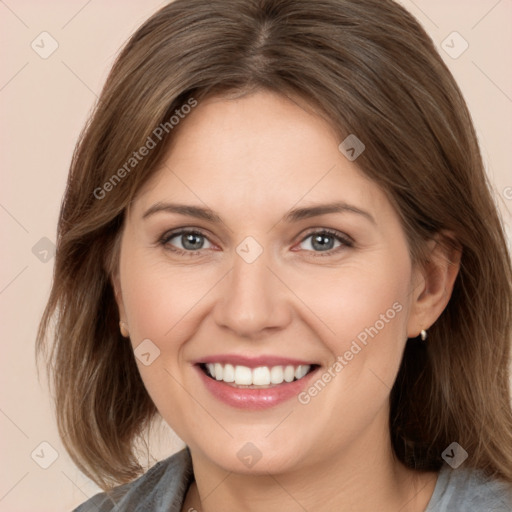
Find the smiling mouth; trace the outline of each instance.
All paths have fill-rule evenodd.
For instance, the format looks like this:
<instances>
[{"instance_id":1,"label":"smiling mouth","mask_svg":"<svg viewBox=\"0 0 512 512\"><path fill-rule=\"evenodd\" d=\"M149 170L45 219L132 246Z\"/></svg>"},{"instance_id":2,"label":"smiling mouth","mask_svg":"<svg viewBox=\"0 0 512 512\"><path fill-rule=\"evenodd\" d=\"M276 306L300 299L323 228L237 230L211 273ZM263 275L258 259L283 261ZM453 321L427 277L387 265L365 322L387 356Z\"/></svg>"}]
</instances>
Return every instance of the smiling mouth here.
<instances>
[{"instance_id":1,"label":"smiling mouth","mask_svg":"<svg viewBox=\"0 0 512 512\"><path fill-rule=\"evenodd\" d=\"M215 363L200 363L199 366L204 373L210 378L217 381L221 381L233 387L241 388L258 389L270 388L300 380L313 371L319 366L315 364L307 365L289 365L263 366L252 368L242 365L238 365Z\"/></svg>"}]
</instances>

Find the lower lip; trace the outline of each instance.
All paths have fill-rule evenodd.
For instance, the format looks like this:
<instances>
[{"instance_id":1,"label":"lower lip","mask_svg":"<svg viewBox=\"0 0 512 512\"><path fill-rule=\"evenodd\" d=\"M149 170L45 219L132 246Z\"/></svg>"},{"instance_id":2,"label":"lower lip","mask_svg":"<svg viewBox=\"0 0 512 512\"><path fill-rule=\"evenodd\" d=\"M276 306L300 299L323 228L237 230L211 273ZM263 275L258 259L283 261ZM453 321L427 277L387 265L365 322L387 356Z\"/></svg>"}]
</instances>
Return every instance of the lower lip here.
<instances>
[{"instance_id":1,"label":"lower lip","mask_svg":"<svg viewBox=\"0 0 512 512\"><path fill-rule=\"evenodd\" d=\"M318 367L299 380L288 383L284 382L283 383L272 387L259 389L253 388L241 388L235 387L224 382L213 379L206 375L202 369L196 365L195 367L203 381L207 389L218 399L228 405L241 409L260 410L269 408L280 404L296 396L306 387L313 376L318 371Z\"/></svg>"}]
</instances>

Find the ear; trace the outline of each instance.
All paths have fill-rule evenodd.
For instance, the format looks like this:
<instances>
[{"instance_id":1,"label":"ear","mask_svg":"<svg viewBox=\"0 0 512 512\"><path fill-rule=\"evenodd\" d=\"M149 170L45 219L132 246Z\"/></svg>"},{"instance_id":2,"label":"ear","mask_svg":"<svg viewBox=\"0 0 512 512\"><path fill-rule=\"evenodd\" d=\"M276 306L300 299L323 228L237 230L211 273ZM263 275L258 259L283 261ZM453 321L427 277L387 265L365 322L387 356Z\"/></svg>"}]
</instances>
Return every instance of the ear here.
<instances>
[{"instance_id":1,"label":"ear","mask_svg":"<svg viewBox=\"0 0 512 512\"><path fill-rule=\"evenodd\" d=\"M459 271L462 252L462 247L456 240L452 233L443 231L428 243L428 250L427 261L416 268L414 273L410 315L407 328L407 336L411 338L419 335L422 329L427 330L439 317L446 307L450 299L455 281Z\"/></svg>"},{"instance_id":2,"label":"ear","mask_svg":"<svg viewBox=\"0 0 512 512\"><path fill-rule=\"evenodd\" d=\"M124 228L124 224L118 233L117 233L109 250L104 254L103 263L103 269L107 275L114 292L115 300L118 308L120 321L126 323L126 314L122 294L120 279L120 258L121 244Z\"/></svg>"},{"instance_id":3,"label":"ear","mask_svg":"<svg viewBox=\"0 0 512 512\"><path fill-rule=\"evenodd\" d=\"M119 271L110 276L110 280L113 288L116 302L118 307L119 313L120 321L127 323L126 314L122 297L121 287L120 282Z\"/></svg>"}]
</instances>

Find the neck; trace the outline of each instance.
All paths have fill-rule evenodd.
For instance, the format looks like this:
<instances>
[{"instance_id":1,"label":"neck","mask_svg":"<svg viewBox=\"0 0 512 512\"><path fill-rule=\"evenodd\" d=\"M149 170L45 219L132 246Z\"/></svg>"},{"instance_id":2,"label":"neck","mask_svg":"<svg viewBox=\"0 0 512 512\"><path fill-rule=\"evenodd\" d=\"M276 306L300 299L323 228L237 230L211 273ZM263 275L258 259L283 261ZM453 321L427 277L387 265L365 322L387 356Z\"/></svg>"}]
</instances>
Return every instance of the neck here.
<instances>
[{"instance_id":1,"label":"neck","mask_svg":"<svg viewBox=\"0 0 512 512\"><path fill-rule=\"evenodd\" d=\"M383 423L376 422L349 444L336 451L329 449L329 456L322 461L304 465L291 472L260 475L242 474L224 470L202 454L191 451L196 481L190 487L182 511L197 510L203 512L233 512L241 510L248 512L267 512L271 510L286 510L290 512L309 510L317 512L355 512L373 510L384 512L424 512L433 493L437 477L436 473L408 469L393 456L388 429L377 427Z\"/></svg>"}]
</instances>

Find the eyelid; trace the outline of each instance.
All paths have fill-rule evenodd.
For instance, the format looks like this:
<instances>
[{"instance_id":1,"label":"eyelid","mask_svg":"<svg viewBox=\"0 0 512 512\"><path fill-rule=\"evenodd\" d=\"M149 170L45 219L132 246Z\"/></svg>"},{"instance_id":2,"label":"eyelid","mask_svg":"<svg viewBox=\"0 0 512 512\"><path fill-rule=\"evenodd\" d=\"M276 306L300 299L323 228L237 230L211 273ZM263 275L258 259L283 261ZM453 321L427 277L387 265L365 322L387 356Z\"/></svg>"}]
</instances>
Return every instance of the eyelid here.
<instances>
[{"instance_id":1,"label":"eyelid","mask_svg":"<svg viewBox=\"0 0 512 512\"><path fill-rule=\"evenodd\" d=\"M350 236L343 232L334 229L328 228L309 228L307 232L303 235L300 241L302 242L310 236L319 233L323 234L327 234L336 238L337 238L347 245L354 245L355 241Z\"/></svg>"},{"instance_id":2,"label":"eyelid","mask_svg":"<svg viewBox=\"0 0 512 512\"><path fill-rule=\"evenodd\" d=\"M215 245L210 239L209 235L200 228L192 227L182 227L174 230L170 230L165 232L157 239L156 244L159 245L167 246L170 240L180 235L190 234L194 234L199 235L203 237L208 240L210 244ZM204 249L199 249L195 251L184 250L176 247L172 247L171 251L179 253L185 253L188 255L193 255L199 253Z\"/></svg>"},{"instance_id":3,"label":"eyelid","mask_svg":"<svg viewBox=\"0 0 512 512\"><path fill-rule=\"evenodd\" d=\"M326 251L304 251L311 254L322 256L334 255L341 249L349 247L353 247L355 243L352 237L340 231L330 228L313 227L308 229L306 233L302 234L299 240L299 244L305 241L306 239L315 234L326 234L339 240L342 244L340 247ZM216 245L210 240L209 236L203 229L194 227L183 227L170 230L165 232L157 239L157 243L166 247L169 241L177 236L185 234L197 234L207 239L211 244ZM185 250L175 247L167 249L175 253L191 256L198 254L205 249L200 249L193 251Z\"/></svg>"}]
</instances>

